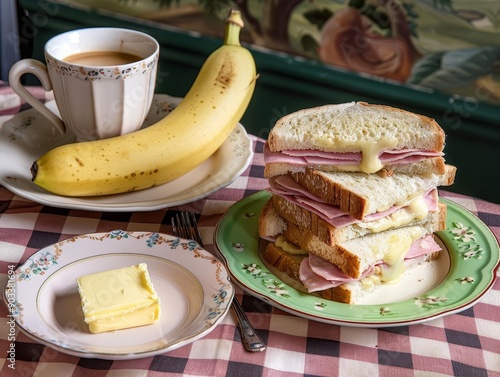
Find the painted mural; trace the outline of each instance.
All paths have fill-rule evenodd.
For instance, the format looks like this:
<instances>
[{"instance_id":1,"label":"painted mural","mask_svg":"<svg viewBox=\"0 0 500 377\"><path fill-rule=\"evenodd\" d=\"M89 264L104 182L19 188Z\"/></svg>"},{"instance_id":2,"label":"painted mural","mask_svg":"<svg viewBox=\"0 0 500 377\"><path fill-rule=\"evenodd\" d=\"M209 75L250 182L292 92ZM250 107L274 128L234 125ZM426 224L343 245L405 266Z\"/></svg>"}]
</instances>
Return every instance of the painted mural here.
<instances>
[{"instance_id":1,"label":"painted mural","mask_svg":"<svg viewBox=\"0 0 500 377\"><path fill-rule=\"evenodd\" d=\"M230 7L238 7L243 13L246 23L243 41L273 50L313 59L347 70L373 76L380 80L392 80L406 84L433 88L449 94L471 97L490 103L500 105L500 1L496 0L321 0L191 0L78 0L78 2L109 9L142 18L213 36L222 37L221 23Z\"/></svg>"}]
</instances>

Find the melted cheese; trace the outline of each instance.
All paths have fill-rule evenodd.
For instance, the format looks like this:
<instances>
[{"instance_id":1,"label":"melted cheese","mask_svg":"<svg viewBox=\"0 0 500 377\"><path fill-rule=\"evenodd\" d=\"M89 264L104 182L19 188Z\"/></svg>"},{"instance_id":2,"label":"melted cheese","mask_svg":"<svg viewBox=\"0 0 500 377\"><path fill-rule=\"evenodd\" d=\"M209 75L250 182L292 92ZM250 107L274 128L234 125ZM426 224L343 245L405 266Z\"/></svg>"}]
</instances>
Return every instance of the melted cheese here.
<instances>
[{"instance_id":1,"label":"melted cheese","mask_svg":"<svg viewBox=\"0 0 500 377\"><path fill-rule=\"evenodd\" d=\"M382 232L388 229L394 228L406 225L415 220L422 220L428 215L429 209L423 195L420 195L411 201L408 205L381 219L365 223L365 228L369 229L374 233Z\"/></svg>"},{"instance_id":2,"label":"melted cheese","mask_svg":"<svg viewBox=\"0 0 500 377\"><path fill-rule=\"evenodd\" d=\"M139 265L97 273L80 277L77 280L85 322L89 325L90 332L98 333L146 325L156 322L160 315L160 302L149 277L146 264L142 263Z\"/></svg>"},{"instance_id":3,"label":"melted cheese","mask_svg":"<svg viewBox=\"0 0 500 377\"><path fill-rule=\"evenodd\" d=\"M294 255L304 255L308 254L307 251L306 251L287 241L284 236L279 236L276 241L275 244L286 252L287 252Z\"/></svg>"},{"instance_id":4,"label":"melted cheese","mask_svg":"<svg viewBox=\"0 0 500 377\"><path fill-rule=\"evenodd\" d=\"M397 145L398 139L390 139L388 140L381 140L377 142L365 141L359 140L356 144L361 149L362 153L362 160L359 166L361 171L369 174L374 173L378 171L384 167L379 158L381 152L386 149L392 149Z\"/></svg>"},{"instance_id":5,"label":"melted cheese","mask_svg":"<svg viewBox=\"0 0 500 377\"><path fill-rule=\"evenodd\" d=\"M386 283L398 281L405 269L404 259L414 241L422 236L421 232L417 231L405 236L393 235L389 240L389 252L384 256L383 260L387 267L385 268L381 268L381 272L380 277L381 281Z\"/></svg>"},{"instance_id":6,"label":"melted cheese","mask_svg":"<svg viewBox=\"0 0 500 377\"><path fill-rule=\"evenodd\" d=\"M387 149L394 149L399 141L396 137L391 139L382 139L377 141L361 140L352 141L348 140L343 141L339 140L335 140L335 145L341 150L350 150L357 149L361 150L362 155L362 159L357 168L361 171L370 174L378 171L384 167L379 158L381 152ZM314 140L318 146L325 148L325 150L329 150L334 142L330 139L326 139L323 137L319 137ZM348 170L354 170L350 166Z\"/></svg>"}]
</instances>

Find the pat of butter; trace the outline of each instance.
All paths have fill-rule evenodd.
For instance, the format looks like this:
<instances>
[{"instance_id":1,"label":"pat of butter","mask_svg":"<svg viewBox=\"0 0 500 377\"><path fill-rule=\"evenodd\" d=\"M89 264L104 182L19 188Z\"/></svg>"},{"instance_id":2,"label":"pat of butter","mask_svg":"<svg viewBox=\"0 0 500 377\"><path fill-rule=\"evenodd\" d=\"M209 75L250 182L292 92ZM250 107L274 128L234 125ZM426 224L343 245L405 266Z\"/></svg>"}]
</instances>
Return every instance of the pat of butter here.
<instances>
[{"instance_id":1,"label":"pat of butter","mask_svg":"<svg viewBox=\"0 0 500 377\"><path fill-rule=\"evenodd\" d=\"M160 302L157 294L150 279L146 264L142 263L138 265L101 272L84 276L77 278L78 287L85 321L89 326L90 333L99 333L152 324L157 321L160 315Z\"/></svg>"}]
</instances>

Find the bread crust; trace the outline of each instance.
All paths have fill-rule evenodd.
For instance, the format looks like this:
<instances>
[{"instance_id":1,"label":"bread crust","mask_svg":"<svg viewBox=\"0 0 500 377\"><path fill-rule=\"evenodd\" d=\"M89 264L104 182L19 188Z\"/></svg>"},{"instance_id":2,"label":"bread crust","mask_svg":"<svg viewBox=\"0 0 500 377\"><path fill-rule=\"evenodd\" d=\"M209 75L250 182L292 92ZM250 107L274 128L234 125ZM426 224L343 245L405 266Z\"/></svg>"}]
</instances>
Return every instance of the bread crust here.
<instances>
[{"instance_id":1,"label":"bread crust","mask_svg":"<svg viewBox=\"0 0 500 377\"><path fill-rule=\"evenodd\" d=\"M335 265L345 274L353 278L359 278L363 272L360 257L354 254L340 244L332 246L324 244L307 229L301 228L294 224L289 222L286 229L283 233L284 236L293 243L303 249L322 258Z\"/></svg>"},{"instance_id":2,"label":"bread crust","mask_svg":"<svg viewBox=\"0 0 500 377\"><path fill-rule=\"evenodd\" d=\"M313 194L334 206L338 206L342 212L346 213L358 220L362 220L367 213L369 199L353 192L351 187L347 187L337 182L325 180L324 176L316 170L310 169L306 169L306 171L302 173L293 173L289 175L299 184Z\"/></svg>"},{"instance_id":3,"label":"bread crust","mask_svg":"<svg viewBox=\"0 0 500 377\"><path fill-rule=\"evenodd\" d=\"M273 195L270 200L271 200L273 207L277 214L286 220L286 223L290 222L291 223L297 224L302 228L308 229L311 233L315 235L328 245L335 245L338 241L338 234L340 230L334 227L315 214L293 203L289 202L281 196Z\"/></svg>"},{"instance_id":4,"label":"bread crust","mask_svg":"<svg viewBox=\"0 0 500 377\"><path fill-rule=\"evenodd\" d=\"M271 241L264 250L261 250L261 256L265 262L277 269L277 270L286 274L300 284L301 284L299 270L300 272L300 264L307 255L292 255L283 251L282 249L277 246ZM343 285L316 292L318 296L328 300L350 304L354 302L351 290L347 289ZM302 290L306 291L305 288Z\"/></svg>"},{"instance_id":5,"label":"bread crust","mask_svg":"<svg viewBox=\"0 0 500 377\"><path fill-rule=\"evenodd\" d=\"M271 197L265 204L261 210L258 221L258 230L260 237L265 238L271 238L281 234L286 227L286 223L284 219L278 214L274 208Z\"/></svg>"}]
</instances>

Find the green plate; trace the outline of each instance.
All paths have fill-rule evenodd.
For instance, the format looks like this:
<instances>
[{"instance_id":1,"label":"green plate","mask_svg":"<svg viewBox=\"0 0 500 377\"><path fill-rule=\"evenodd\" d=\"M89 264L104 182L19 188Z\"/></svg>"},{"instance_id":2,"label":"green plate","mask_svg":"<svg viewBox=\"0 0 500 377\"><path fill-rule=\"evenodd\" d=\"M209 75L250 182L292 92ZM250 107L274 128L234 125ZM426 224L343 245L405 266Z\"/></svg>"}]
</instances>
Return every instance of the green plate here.
<instances>
[{"instance_id":1,"label":"green plate","mask_svg":"<svg viewBox=\"0 0 500 377\"><path fill-rule=\"evenodd\" d=\"M500 252L498 242L488 227L469 211L453 202L442 198L439 199L448 205L447 229L436 234L443 248L443 261L440 268L445 270L432 287L409 298L378 304L361 304L351 305L329 301L312 294L304 293L272 274L259 257L258 217L262 208L271 195L266 191L260 191L235 203L226 213L217 225L214 237L214 243L226 259L227 265L233 280L246 292L265 301L274 306L287 312L316 321L341 325L363 327L387 327L421 323L426 321L462 311L472 306L493 286L500 261Z\"/></svg>"}]
</instances>

